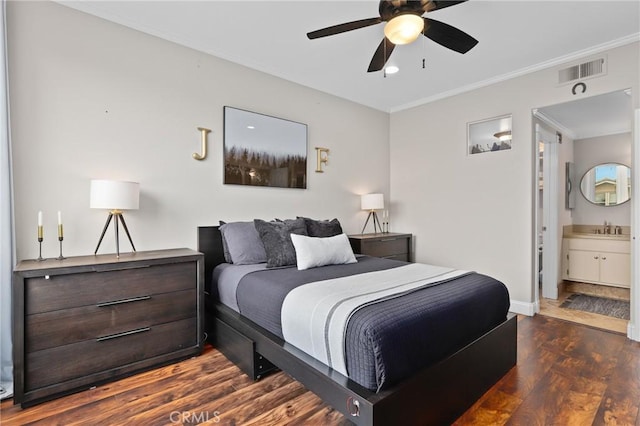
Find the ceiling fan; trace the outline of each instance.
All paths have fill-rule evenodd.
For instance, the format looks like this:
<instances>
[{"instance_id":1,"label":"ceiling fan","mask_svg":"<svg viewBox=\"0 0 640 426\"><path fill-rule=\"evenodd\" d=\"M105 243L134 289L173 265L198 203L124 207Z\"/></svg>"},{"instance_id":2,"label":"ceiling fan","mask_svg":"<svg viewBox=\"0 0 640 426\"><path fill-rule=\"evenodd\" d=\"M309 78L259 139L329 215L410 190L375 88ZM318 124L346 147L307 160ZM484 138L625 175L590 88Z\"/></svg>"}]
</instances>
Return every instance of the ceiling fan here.
<instances>
[{"instance_id":1,"label":"ceiling fan","mask_svg":"<svg viewBox=\"0 0 640 426\"><path fill-rule=\"evenodd\" d=\"M368 72L378 71L382 69L393 51L396 45L410 43L417 39L420 34L447 48L463 54L467 52L478 43L476 39L461 30L439 21L421 16L426 13L463 3L468 0L452 1L428 0L381 0L379 4L379 11L380 17L358 20L332 26L307 33L308 39L314 39L342 33L386 22L384 30L385 36L375 52L369 65Z\"/></svg>"}]
</instances>

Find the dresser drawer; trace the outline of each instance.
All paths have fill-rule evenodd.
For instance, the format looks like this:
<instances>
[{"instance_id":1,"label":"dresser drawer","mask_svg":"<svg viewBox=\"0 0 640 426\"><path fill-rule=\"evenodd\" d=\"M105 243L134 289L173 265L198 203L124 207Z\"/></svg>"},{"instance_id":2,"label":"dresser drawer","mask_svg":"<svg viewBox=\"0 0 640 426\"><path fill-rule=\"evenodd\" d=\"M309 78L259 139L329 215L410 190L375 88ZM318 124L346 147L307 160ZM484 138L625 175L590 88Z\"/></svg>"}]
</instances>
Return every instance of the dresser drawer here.
<instances>
[{"instance_id":1,"label":"dresser drawer","mask_svg":"<svg viewBox=\"0 0 640 426\"><path fill-rule=\"evenodd\" d=\"M349 236L350 243L355 253L376 257L385 258L409 262L411 259L411 244L412 234L390 233L385 233L381 234L358 234Z\"/></svg>"},{"instance_id":2,"label":"dresser drawer","mask_svg":"<svg viewBox=\"0 0 640 426\"><path fill-rule=\"evenodd\" d=\"M25 341L25 352L29 353L58 346L94 339L99 336L110 335L136 329L192 317L197 307L197 293L196 289L180 291L149 296L145 298L132 298L118 301L108 304L92 305L28 315L25 320L25 324L28 331Z\"/></svg>"},{"instance_id":3,"label":"dresser drawer","mask_svg":"<svg viewBox=\"0 0 640 426\"><path fill-rule=\"evenodd\" d=\"M408 238L397 238L391 237L389 238L382 238L378 240L366 241L362 243L362 254L379 257L387 257L399 254L404 254L408 253Z\"/></svg>"},{"instance_id":4,"label":"dresser drawer","mask_svg":"<svg viewBox=\"0 0 640 426\"><path fill-rule=\"evenodd\" d=\"M80 377L87 376L126 364L132 363L145 359L186 348L198 346L196 317L136 330L130 330L132 334L125 334L121 336L104 336L100 339L95 339L26 354L25 391L29 391Z\"/></svg>"},{"instance_id":5,"label":"dresser drawer","mask_svg":"<svg viewBox=\"0 0 640 426\"><path fill-rule=\"evenodd\" d=\"M25 314L32 314L110 302L193 288L197 275L197 262L184 262L171 264L159 265L119 270L115 271L90 272L62 275L52 275L25 279Z\"/></svg>"}]
</instances>

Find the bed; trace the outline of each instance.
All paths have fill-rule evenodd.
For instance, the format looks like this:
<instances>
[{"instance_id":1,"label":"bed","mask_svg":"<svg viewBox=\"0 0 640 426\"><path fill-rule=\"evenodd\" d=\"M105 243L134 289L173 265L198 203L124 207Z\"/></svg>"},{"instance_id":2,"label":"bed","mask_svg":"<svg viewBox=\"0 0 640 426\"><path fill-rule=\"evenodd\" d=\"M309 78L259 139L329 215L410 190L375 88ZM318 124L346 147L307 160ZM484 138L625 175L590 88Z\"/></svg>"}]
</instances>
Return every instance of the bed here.
<instances>
[{"instance_id":1,"label":"bed","mask_svg":"<svg viewBox=\"0 0 640 426\"><path fill-rule=\"evenodd\" d=\"M369 365L369 369L352 378L353 352L350 359L348 349L343 362L350 365L348 376L339 363L328 365L326 359L320 361L309 353L286 341L275 319L268 321L269 314L252 315L251 298L244 297L245 310L223 304L214 281L214 267L226 264L222 237L218 226L198 227L198 248L205 256L206 323L211 343L254 380L278 368L286 372L356 424L383 424L401 422L405 424L447 424L455 420L490 387L516 364L516 317L504 312L499 320L493 318L489 327L480 333L476 330L468 342L458 342L444 354L420 353L420 357L433 357L433 361L407 375L406 371L398 373L392 362L380 382L380 367ZM346 265L341 269L370 267L384 275L393 270L404 271L421 268L418 264L407 265L387 263L364 257L358 259L357 265ZM447 286L473 285L469 282L477 279L477 274L462 273L451 278ZM245 277L242 282L251 294L264 285L254 284L262 272L256 271L246 275L255 278L253 283ZM276 277L274 283L288 282L286 267L270 274ZM311 271L307 281L314 285L317 271ZM410 291L412 300L424 289ZM369 313L381 311L377 306L369 309ZM398 297L393 297L389 303L397 305ZM445 285L433 285L439 292ZM397 340L391 344L399 345L404 339ZM257 296L260 301L271 296ZM354 321L355 316L349 316L349 323ZM363 356L355 350L356 358Z\"/></svg>"}]
</instances>

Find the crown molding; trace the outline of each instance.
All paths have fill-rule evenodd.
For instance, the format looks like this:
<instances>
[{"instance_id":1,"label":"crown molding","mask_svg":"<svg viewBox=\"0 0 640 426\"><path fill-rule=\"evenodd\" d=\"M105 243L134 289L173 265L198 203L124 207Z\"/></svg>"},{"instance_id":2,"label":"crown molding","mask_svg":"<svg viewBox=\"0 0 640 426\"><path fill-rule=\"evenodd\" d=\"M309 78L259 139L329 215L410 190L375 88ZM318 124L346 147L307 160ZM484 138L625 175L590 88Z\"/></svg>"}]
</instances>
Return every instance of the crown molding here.
<instances>
[{"instance_id":1,"label":"crown molding","mask_svg":"<svg viewBox=\"0 0 640 426\"><path fill-rule=\"evenodd\" d=\"M508 73L479 82L461 87L429 97L391 108L389 113L397 112L419 106L439 100L512 79L518 77L529 74L558 65L573 61L619 47L640 41L640 32L601 44L546 61Z\"/></svg>"}]
</instances>

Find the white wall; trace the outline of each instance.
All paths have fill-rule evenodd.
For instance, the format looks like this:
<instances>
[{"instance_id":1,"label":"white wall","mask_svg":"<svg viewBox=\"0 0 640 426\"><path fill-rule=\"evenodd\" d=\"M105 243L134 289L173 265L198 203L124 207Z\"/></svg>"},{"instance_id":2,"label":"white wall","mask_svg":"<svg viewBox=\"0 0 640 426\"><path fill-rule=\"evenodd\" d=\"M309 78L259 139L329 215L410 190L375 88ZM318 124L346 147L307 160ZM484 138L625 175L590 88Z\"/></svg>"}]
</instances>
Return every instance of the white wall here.
<instances>
[{"instance_id":1,"label":"white wall","mask_svg":"<svg viewBox=\"0 0 640 426\"><path fill-rule=\"evenodd\" d=\"M37 211L43 210L45 219L44 257L57 257L56 211L62 211L65 230L64 255L92 254L108 213L89 209L89 183L92 177L140 181L141 195L140 210L124 213L138 250L196 246L196 226L216 224L218 220L243 220L304 215L320 218L339 217L347 232L359 232L367 214L360 211L358 193L383 192L389 197L389 117L383 113L114 24L51 2L8 2L8 37L17 251L18 260L37 257L36 226ZM223 106L227 105L308 124L308 190L301 190L222 185ZM190 154L201 151L198 126L210 128L209 158L199 163ZM330 148L329 164L322 175L315 172L315 146ZM116 251L111 228L99 253ZM128 251L128 242L121 237L121 251Z\"/></svg>"},{"instance_id":2,"label":"white wall","mask_svg":"<svg viewBox=\"0 0 640 426\"><path fill-rule=\"evenodd\" d=\"M580 180L588 170L598 164L607 163L618 163L630 166L632 141L631 133L620 134L589 138L576 140L574 147L577 184L580 185ZM605 221L610 222L614 225L629 226L631 219L631 203L628 202L618 206L603 207L595 205L589 202L579 193L576 199L576 208L573 215L574 224L597 225L602 225Z\"/></svg>"},{"instance_id":3,"label":"white wall","mask_svg":"<svg viewBox=\"0 0 640 426\"><path fill-rule=\"evenodd\" d=\"M585 81L588 90L583 94L572 95L570 86L557 86L557 72L561 65L396 113L391 114L391 188L394 229L415 233L416 261L456 266L495 276L508 286L512 300L526 304L533 303L533 261L536 231L533 226L534 198L537 194L534 166L538 149L533 146L532 109L632 87L633 105L638 107L639 42L606 51L608 63L608 75ZM513 114L513 149L474 155L466 154L466 123L509 113Z\"/></svg>"}]
</instances>

